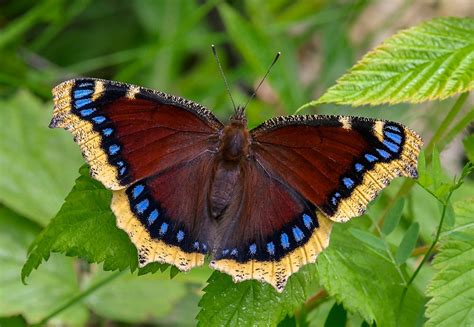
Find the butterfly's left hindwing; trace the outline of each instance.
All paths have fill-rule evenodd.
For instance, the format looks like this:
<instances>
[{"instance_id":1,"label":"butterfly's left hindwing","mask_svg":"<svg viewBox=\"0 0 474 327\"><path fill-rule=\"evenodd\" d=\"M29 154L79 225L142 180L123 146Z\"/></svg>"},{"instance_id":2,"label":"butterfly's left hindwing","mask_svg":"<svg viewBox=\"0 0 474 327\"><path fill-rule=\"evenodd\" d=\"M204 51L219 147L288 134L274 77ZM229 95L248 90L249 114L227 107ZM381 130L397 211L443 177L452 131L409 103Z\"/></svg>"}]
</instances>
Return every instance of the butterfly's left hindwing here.
<instances>
[{"instance_id":1,"label":"butterfly's left hindwing","mask_svg":"<svg viewBox=\"0 0 474 327\"><path fill-rule=\"evenodd\" d=\"M115 190L121 189L136 181L169 168L177 164L191 160L202 152L215 147L211 138L223 126L207 109L195 103L159 92L122 83L90 78L71 80L62 83L53 89L55 107L50 127L61 127L70 131L81 148L84 156L91 167L91 175L100 181L108 188Z\"/></svg>"},{"instance_id":2,"label":"butterfly's left hindwing","mask_svg":"<svg viewBox=\"0 0 474 327\"><path fill-rule=\"evenodd\" d=\"M423 142L416 133L400 124L393 122L354 117L322 116L290 116L271 119L251 131L253 142L252 149L255 160L276 178L287 184L316 206L332 220L340 222L362 214L371 200L393 179L399 176L417 177L417 158Z\"/></svg>"}]
</instances>

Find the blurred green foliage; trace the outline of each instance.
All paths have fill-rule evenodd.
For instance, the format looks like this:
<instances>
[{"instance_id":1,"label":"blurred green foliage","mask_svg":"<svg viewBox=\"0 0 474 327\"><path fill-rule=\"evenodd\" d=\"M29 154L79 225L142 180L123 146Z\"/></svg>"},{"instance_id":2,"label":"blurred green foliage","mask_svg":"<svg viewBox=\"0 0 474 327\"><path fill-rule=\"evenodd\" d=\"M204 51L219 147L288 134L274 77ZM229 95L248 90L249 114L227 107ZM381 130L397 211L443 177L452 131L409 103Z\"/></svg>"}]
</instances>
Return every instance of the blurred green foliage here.
<instances>
[{"instance_id":1,"label":"blurred green foliage","mask_svg":"<svg viewBox=\"0 0 474 327\"><path fill-rule=\"evenodd\" d=\"M325 104L305 109L305 113L348 114L398 120L419 131L427 143L427 151L420 160L420 179L418 184L397 180L372 204L367 214L344 225L335 226L330 246L317 262L292 277L286 291L280 295L268 286L254 281L234 284L228 276L201 267L184 274L168 271L164 265L151 265L134 273L103 270L136 269L136 251L123 233L115 228L113 215L108 208L110 194L87 176L79 151L66 132L46 128L52 109L50 88L67 78L82 76L98 77L142 85L185 97L209 107L224 121L230 115L232 107L210 49L211 43L216 45L236 103L245 102L277 51L283 54L259 93L247 109L250 128L275 115L292 114L300 107L319 97L371 47L378 33L386 37L397 29L396 17L411 10L412 2L408 1L376 29L360 29L366 13L377 1L332 1L248 0L244 1L64 0L17 0L0 3L0 243L0 324L19 326L36 323L62 324L74 326L116 324L121 326L144 324L169 325L195 325L198 319L202 325L326 325L345 323L350 326L395 325L420 326L429 318L428 324L469 325L474 319L468 310L473 305L469 279L448 269L450 265L472 278L472 221L474 185L469 176L456 188L463 161L473 160L474 144L472 135L464 138L466 128L472 121L472 100L467 95L423 106L405 104L359 109ZM433 264L427 261L412 284L408 282L432 243L442 216L445 222L441 236L442 245ZM453 315L443 297L458 302L466 316ZM30 256L23 272L30 276L23 286L20 275L29 248ZM49 259L37 271L30 273L44 259ZM472 51L473 42L467 42L464 51ZM355 29L362 33L356 39L351 31ZM459 254L465 261L452 259ZM464 60L469 74L470 62ZM467 292L463 298L455 292Z\"/></svg>"}]
</instances>

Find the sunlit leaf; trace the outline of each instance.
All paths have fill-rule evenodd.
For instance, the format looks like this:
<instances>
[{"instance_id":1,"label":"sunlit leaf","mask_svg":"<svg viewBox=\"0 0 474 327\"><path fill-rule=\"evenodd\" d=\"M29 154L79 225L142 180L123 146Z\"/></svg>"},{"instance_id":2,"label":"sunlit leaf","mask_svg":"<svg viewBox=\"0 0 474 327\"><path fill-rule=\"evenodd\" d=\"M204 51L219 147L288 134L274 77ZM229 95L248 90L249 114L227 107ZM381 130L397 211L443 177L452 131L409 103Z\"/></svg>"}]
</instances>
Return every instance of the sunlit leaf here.
<instances>
[{"instance_id":1,"label":"sunlit leaf","mask_svg":"<svg viewBox=\"0 0 474 327\"><path fill-rule=\"evenodd\" d=\"M470 18L449 18L445 17L431 20L406 30L402 31L390 38L363 57L359 62L319 99L309 104L333 103L357 105L408 102L414 103L437 99L443 99L474 88L474 82L472 75L474 68L474 20Z\"/></svg>"}]
</instances>

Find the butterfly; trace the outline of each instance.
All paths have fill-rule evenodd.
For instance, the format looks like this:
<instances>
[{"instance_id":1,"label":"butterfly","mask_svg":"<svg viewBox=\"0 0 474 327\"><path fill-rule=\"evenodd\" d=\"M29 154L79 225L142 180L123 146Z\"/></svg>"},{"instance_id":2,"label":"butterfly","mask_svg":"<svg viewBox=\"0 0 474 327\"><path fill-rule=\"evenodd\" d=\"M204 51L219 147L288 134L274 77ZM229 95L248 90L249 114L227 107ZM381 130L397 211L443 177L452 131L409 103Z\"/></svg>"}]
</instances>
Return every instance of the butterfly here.
<instances>
[{"instance_id":1,"label":"butterfly","mask_svg":"<svg viewBox=\"0 0 474 327\"><path fill-rule=\"evenodd\" d=\"M82 78L63 82L53 89L54 111L50 127L64 128L72 133L90 167L91 176L113 191L111 206L117 220L117 226L126 232L138 250L139 267L154 262L168 263L184 271L204 264L206 256L211 257L210 266L232 276L235 282L251 279L267 282L281 293L290 275L306 264L315 262L318 255L327 246L333 222L344 222L363 213L370 201L393 179L399 176L417 178L417 158L423 142L415 132L397 122L342 116L297 115L273 118L249 131L243 107L238 107L227 123L223 124L206 108L189 100L138 86L92 78Z\"/></svg>"}]
</instances>

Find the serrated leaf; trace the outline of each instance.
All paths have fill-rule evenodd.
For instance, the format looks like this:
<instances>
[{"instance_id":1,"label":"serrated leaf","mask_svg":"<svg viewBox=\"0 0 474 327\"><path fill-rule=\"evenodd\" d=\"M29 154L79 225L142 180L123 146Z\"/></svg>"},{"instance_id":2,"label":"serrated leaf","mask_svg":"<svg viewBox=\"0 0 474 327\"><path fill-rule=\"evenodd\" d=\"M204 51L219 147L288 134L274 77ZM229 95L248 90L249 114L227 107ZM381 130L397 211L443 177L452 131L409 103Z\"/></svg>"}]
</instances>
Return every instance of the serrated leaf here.
<instances>
[{"instance_id":1,"label":"serrated leaf","mask_svg":"<svg viewBox=\"0 0 474 327\"><path fill-rule=\"evenodd\" d=\"M396 326L398 316L400 326L413 326L423 313L423 296L415 286L410 286L401 312L397 312L404 282L401 277L398 268L395 264L372 251L368 251L360 243L348 230L352 226L362 229L361 223L355 219L345 224L334 224L330 246L321 254L317 265L321 283L330 295L334 296L338 302L342 302L346 310L359 313L365 320L371 323L375 321L378 326Z\"/></svg>"},{"instance_id":2,"label":"serrated leaf","mask_svg":"<svg viewBox=\"0 0 474 327\"><path fill-rule=\"evenodd\" d=\"M70 256L78 256L88 261L97 263L104 262L104 270L121 270L129 268L133 271L137 268L137 252L125 232L117 228L115 218L110 208L111 192L105 189L102 184L90 178L87 167L83 167L80 171L81 176L77 179L74 187L66 198L65 202L58 213L31 245L27 260L22 270L22 279L24 279L45 260L49 258L51 252L60 252Z\"/></svg>"},{"instance_id":3,"label":"serrated leaf","mask_svg":"<svg viewBox=\"0 0 474 327\"><path fill-rule=\"evenodd\" d=\"M26 91L21 91L7 100L0 101L0 120L2 124L0 131L0 180L0 200L14 210L42 225L46 225L58 210L77 177L77 170L83 161L79 151L64 131L48 129L52 107L51 103L46 105Z\"/></svg>"},{"instance_id":4,"label":"serrated leaf","mask_svg":"<svg viewBox=\"0 0 474 327\"><path fill-rule=\"evenodd\" d=\"M201 310L197 317L201 326L274 326L288 314L293 314L294 310L314 291L317 283L316 270L314 265L307 265L298 272L292 275L289 280L283 293L279 294L270 285L252 280L234 284L231 277L217 271L212 274L204 290L204 294L199 304Z\"/></svg>"},{"instance_id":5,"label":"serrated leaf","mask_svg":"<svg viewBox=\"0 0 474 327\"><path fill-rule=\"evenodd\" d=\"M409 227L402 240L397 250L395 258L397 263L400 264L404 263L409 257L415 247L419 232L419 224L416 222Z\"/></svg>"},{"instance_id":6,"label":"serrated leaf","mask_svg":"<svg viewBox=\"0 0 474 327\"><path fill-rule=\"evenodd\" d=\"M405 202L404 198L399 198L395 203L390 211L388 212L383 224L382 229L382 233L386 236L393 232L394 229L398 226L403 210L405 203Z\"/></svg>"},{"instance_id":7,"label":"serrated leaf","mask_svg":"<svg viewBox=\"0 0 474 327\"><path fill-rule=\"evenodd\" d=\"M324 103L350 104L355 106L368 104L373 105L406 102L416 103L436 99L443 99L474 88L474 81L472 77L474 69L474 20L470 18L452 18L445 17L434 19L400 32L386 40L380 45L366 55L346 74L339 79L336 85L330 88L322 97L307 105L314 105Z\"/></svg>"},{"instance_id":8,"label":"serrated leaf","mask_svg":"<svg viewBox=\"0 0 474 327\"><path fill-rule=\"evenodd\" d=\"M474 269L474 197L469 200L455 203L454 208L456 216L456 225L450 232L443 234L442 244L439 252L434 258L433 267L438 271L432 280L428 287L427 293L431 298L427 304L426 316L429 318L426 326L474 326L474 313L472 308L474 307ZM459 234L464 234L466 237L459 238Z\"/></svg>"},{"instance_id":9,"label":"serrated leaf","mask_svg":"<svg viewBox=\"0 0 474 327\"><path fill-rule=\"evenodd\" d=\"M30 279L28 285L21 283L20 274L28 246L39 231L38 227L23 217L3 207L0 212L0 316L7 316L21 314L29 324L37 323L42 319L65 303L72 297L78 294L80 290L74 270L73 261L69 258L58 255L54 256L45 266L43 270ZM72 325L76 326L84 324L88 318L88 311L81 303L67 309L50 321L50 325Z\"/></svg>"}]
</instances>

